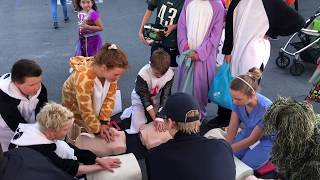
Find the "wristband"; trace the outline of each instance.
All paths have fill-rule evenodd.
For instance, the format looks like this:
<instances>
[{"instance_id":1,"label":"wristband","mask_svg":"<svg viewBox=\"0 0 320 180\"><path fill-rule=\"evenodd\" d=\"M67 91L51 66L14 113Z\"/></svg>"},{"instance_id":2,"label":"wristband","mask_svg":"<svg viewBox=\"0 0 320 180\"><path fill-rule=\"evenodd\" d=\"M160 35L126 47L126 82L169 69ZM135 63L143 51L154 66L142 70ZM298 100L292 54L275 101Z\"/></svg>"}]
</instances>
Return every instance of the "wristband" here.
<instances>
[{"instance_id":1,"label":"wristband","mask_svg":"<svg viewBox=\"0 0 320 180\"><path fill-rule=\"evenodd\" d=\"M100 119L100 124L103 125L108 125L109 123L109 121L101 120Z\"/></svg>"}]
</instances>

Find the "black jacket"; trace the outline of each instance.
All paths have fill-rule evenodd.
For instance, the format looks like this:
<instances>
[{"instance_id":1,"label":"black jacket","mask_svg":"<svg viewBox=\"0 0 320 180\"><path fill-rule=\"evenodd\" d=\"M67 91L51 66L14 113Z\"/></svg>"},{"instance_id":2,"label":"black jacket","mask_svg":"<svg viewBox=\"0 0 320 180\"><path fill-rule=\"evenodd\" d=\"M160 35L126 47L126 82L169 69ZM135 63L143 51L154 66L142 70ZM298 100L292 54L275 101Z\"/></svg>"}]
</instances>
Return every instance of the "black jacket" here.
<instances>
[{"instance_id":1,"label":"black jacket","mask_svg":"<svg viewBox=\"0 0 320 180\"><path fill-rule=\"evenodd\" d=\"M0 91L0 114L10 129L14 132L20 123L27 123L24 118L21 114L18 109L18 105L20 104L20 100L12 97L7 94L1 90ZM35 111L36 115L48 100L47 97L47 91L44 85L42 83L41 91L39 95L38 96L39 101L37 105Z\"/></svg>"},{"instance_id":2,"label":"black jacket","mask_svg":"<svg viewBox=\"0 0 320 180\"><path fill-rule=\"evenodd\" d=\"M236 173L233 155L231 148L227 142L223 140L210 139L194 134L190 135L179 132L173 138L166 143L152 149L147 154L146 159L147 171L149 180L175 180L179 179L184 180L235 180Z\"/></svg>"},{"instance_id":3,"label":"black jacket","mask_svg":"<svg viewBox=\"0 0 320 180\"><path fill-rule=\"evenodd\" d=\"M33 150L29 148L18 148L4 153L3 157L0 160L0 179L3 180L73 180L73 177L56 167L44 156L38 152Z\"/></svg>"},{"instance_id":4,"label":"black jacket","mask_svg":"<svg viewBox=\"0 0 320 180\"><path fill-rule=\"evenodd\" d=\"M74 154L77 158L77 160L69 159L63 159L58 156L54 151L56 150L56 145L54 144L44 144L40 145L36 145L26 146L27 147L36 151L37 151L50 160L56 167L73 176L77 175L80 163L82 163L86 165L90 165L95 164L95 160L97 156L95 154L88 150L82 150L70 144L68 144L70 147L74 149ZM22 148L24 147L20 147L18 148Z\"/></svg>"}]
</instances>

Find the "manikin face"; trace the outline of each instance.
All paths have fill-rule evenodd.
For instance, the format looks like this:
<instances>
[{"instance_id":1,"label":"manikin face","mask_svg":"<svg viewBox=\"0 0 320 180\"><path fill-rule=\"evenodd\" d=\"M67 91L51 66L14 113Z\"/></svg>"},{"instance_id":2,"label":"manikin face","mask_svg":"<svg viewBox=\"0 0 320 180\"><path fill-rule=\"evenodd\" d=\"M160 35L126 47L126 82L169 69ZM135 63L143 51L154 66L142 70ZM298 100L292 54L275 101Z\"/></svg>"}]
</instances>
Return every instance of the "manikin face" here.
<instances>
[{"instance_id":1,"label":"manikin face","mask_svg":"<svg viewBox=\"0 0 320 180\"><path fill-rule=\"evenodd\" d=\"M169 133L170 133L173 137L176 130L175 125L176 125L174 121L173 122L171 118L169 118L164 121L165 122L165 126L166 126Z\"/></svg>"},{"instance_id":2,"label":"manikin face","mask_svg":"<svg viewBox=\"0 0 320 180\"><path fill-rule=\"evenodd\" d=\"M254 95L252 96L248 96L240 91L236 91L231 89L231 94L233 101L234 104L239 106L243 106L247 105L251 102L252 102Z\"/></svg>"},{"instance_id":3,"label":"manikin face","mask_svg":"<svg viewBox=\"0 0 320 180\"><path fill-rule=\"evenodd\" d=\"M24 83L20 83L16 82L14 83L23 95L27 96L31 96L36 94L39 89L40 89L42 80L42 76L38 76L40 77L25 77L25 79Z\"/></svg>"},{"instance_id":4,"label":"manikin face","mask_svg":"<svg viewBox=\"0 0 320 180\"><path fill-rule=\"evenodd\" d=\"M91 10L93 5L92 0L81 0L80 2L80 6L81 6L83 10L87 11Z\"/></svg>"}]
</instances>

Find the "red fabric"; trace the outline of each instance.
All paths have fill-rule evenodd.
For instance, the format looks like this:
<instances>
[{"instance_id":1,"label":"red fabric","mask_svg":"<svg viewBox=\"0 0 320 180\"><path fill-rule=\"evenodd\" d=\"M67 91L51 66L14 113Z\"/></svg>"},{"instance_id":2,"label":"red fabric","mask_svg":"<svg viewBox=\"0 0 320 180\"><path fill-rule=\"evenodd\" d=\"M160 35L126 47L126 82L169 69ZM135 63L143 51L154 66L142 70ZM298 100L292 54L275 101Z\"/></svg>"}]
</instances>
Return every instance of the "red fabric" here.
<instances>
[{"instance_id":1,"label":"red fabric","mask_svg":"<svg viewBox=\"0 0 320 180\"><path fill-rule=\"evenodd\" d=\"M287 3L290 5L294 3L296 1L294 0L287 0Z\"/></svg>"},{"instance_id":2,"label":"red fabric","mask_svg":"<svg viewBox=\"0 0 320 180\"><path fill-rule=\"evenodd\" d=\"M270 161L268 161L265 165L255 171L260 175L264 175L268 173L276 170L276 166Z\"/></svg>"}]
</instances>

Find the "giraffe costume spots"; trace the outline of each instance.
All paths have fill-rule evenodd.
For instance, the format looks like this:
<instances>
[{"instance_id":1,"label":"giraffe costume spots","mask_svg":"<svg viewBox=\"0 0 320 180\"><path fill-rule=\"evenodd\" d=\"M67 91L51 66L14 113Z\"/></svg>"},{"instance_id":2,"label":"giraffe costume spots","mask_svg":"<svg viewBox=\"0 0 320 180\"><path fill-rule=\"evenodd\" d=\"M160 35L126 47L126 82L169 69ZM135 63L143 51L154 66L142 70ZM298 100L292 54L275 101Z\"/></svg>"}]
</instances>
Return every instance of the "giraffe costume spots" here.
<instances>
[{"instance_id":1,"label":"giraffe costume spots","mask_svg":"<svg viewBox=\"0 0 320 180\"><path fill-rule=\"evenodd\" d=\"M85 128L86 131L90 133L96 133L100 132L101 121L109 121L114 107L115 101L115 96L117 88L117 81L109 82L109 88L107 89L107 93L103 101L101 106L100 111L96 111L95 107L98 107L94 101L95 81L98 79L92 67L94 61L94 57L86 57L78 56L70 58L70 65L74 71L65 82L63 86L62 95L62 101L64 106L71 110L74 114L75 119L75 123L79 126ZM106 84L103 85L106 86Z\"/></svg>"}]
</instances>

